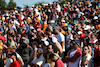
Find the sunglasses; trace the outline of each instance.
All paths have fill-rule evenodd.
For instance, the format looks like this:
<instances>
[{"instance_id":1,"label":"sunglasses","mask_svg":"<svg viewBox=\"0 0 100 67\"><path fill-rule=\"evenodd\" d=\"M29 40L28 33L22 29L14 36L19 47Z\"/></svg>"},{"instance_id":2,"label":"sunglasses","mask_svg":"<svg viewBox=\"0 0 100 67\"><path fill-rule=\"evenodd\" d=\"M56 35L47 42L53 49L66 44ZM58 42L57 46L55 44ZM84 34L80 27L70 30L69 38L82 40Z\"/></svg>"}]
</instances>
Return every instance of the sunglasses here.
<instances>
[{"instance_id":1,"label":"sunglasses","mask_svg":"<svg viewBox=\"0 0 100 67\"><path fill-rule=\"evenodd\" d=\"M89 49L83 48L83 50L87 50Z\"/></svg>"}]
</instances>

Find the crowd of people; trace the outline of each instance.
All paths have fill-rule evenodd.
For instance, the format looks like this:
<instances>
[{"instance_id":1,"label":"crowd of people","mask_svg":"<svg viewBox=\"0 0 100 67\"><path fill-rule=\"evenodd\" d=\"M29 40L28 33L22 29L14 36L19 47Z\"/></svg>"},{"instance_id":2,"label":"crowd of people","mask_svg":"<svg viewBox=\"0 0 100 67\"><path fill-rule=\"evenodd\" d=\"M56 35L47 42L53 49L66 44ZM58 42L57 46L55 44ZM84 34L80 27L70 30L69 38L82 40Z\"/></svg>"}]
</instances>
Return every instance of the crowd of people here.
<instances>
[{"instance_id":1,"label":"crowd of people","mask_svg":"<svg viewBox=\"0 0 100 67\"><path fill-rule=\"evenodd\" d=\"M30 9L27 5L27 8L23 8L17 7L10 11L4 10L2 13L0 10L0 67L100 67L100 0L96 1L89 0L82 2L80 2L77 0L76 1L66 2L65 3L61 5L57 2L50 3L48 4L44 4L36 6L32 5L32 6Z\"/></svg>"}]
</instances>

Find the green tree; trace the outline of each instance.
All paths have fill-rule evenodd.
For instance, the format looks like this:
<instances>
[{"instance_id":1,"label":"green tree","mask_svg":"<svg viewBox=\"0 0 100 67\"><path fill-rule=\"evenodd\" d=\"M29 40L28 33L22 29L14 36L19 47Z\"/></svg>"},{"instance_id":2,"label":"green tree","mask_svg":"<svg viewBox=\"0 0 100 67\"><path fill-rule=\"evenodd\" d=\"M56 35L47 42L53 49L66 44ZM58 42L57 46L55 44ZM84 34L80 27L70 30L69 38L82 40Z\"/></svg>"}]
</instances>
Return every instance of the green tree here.
<instances>
[{"instance_id":1,"label":"green tree","mask_svg":"<svg viewBox=\"0 0 100 67\"><path fill-rule=\"evenodd\" d=\"M12 0L10 0L10 1L7 6L7 10L11 10L15 8L16 6L16 2L15 2Z\"/></svg>"},{"instance_id":2,"label":"green tree","mask_svg":"<svg viewBox=\"0 0 100 67\"><path fill-rule=\"evenodd\" d=\"M6 9L7 5L6 1L4 0L0 0L0 11L4 11Z\"/></svg>"}]
</instances>

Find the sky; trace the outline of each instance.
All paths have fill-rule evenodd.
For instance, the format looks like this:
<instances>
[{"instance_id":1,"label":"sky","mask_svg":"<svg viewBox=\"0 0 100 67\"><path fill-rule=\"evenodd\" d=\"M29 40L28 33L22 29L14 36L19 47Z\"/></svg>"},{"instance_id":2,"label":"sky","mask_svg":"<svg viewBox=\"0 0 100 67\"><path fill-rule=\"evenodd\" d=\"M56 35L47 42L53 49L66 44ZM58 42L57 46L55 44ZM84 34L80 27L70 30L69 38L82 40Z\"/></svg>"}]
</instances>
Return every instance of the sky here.
<instances>
[{"instance_id":1,"label":"sky","mask_svg":"<svg viewBox=\"0 0 100 67\"><path fill-rule=\"evenodd\" d=\"M59 1L57 0L14 0L12 1L16 2L17 6L24 7L24 5L26 5L30 6L36 4L34 3L43 2L52 3L54 1ZM8 4L10 0L6 0L6 1Z\"/></svg>"}]
</instances>

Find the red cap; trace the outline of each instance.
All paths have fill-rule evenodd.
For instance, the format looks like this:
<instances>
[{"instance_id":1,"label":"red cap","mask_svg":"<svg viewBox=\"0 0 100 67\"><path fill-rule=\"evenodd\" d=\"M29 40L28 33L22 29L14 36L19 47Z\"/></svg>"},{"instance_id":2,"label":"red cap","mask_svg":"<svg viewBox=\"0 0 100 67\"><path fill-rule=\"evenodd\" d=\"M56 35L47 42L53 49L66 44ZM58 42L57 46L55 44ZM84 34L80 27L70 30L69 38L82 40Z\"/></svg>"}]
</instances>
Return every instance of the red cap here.
<instances>
[{"instance_id":1,"label":"red cap","mask_svg":"<svg viewBox=\"0 0 100 67\"><path fill-rule=\"evenodd\" d=\"M91 42L91 44L96 44L93 42Z\"/></svg>"},{"instance_id":2,"label":"red cap","mask_svg":"<svg viewBox=\"0 0 100 67\"><path fill-rule=\"evenodd\" d=\"M7 21L8 21L7 17L6 20Z\"/></svg>"},{"instance_id":3,"label":"red cap","mask_svg":"<svg viewBox=\"0 0 100 67\"><path fill-rule=\"evenodd\" d=\"M20 21L24 21L20 18L19 19Z\"/></svg>"},{"instance_id":4,"label":"red cap","mask_svg":"<svg viewBox=\"0 0 100 67\"><path fill-rule=\"evenodd\" d=\"M25 24L22 24L22 26L25 26Z\"/></svg>"},{"instance_id":5,"label":"red cap","mask_svg":"<svg viewBox=\"0 0 100 67\"><path fill-rule=\"evenodd\" d=\"M83 33L79 36L81 37L85 37L85 34Z\"/></svg>"},{"instance_id":6,"label":"red cap","mask_svg":"<svg viewBox=\"0 0 100 67\"><path fill-rule=\"evenodd\" d=\"M11 20L8 21L11 23Z\"/></svg>"}]
</instances>

